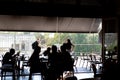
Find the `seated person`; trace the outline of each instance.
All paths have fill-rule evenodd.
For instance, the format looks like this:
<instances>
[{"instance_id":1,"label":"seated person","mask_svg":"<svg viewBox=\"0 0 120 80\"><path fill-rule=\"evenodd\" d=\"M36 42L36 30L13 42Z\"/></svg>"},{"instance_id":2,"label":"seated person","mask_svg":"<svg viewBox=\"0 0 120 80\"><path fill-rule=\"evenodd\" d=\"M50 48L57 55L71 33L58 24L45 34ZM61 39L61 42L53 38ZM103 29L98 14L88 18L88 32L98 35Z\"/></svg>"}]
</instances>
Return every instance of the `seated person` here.
<instances>
[{"instance_id":1,"label":"seated person","mask_svg":"<svg viewBox=\"0 0 120 80\"><path fill-rule=\"evenodd\" d=\"M3 57L3 62L2 60L3 63L1 64L14 64L14 60L12 59L14 59L13 55L15 54L15 49L11 48L9 52L6 52L4 56Z\"/></svg>"},{"instance_id":2,"label":"seated person","mask_svg":"<svg viewBox=\"0 0 120 80\"><path fill-rule=\"evenodd\" d=\"M44 56L48 56L50 53L51 48L49 46L43 53Z\"/></svg>"}]
</instances>

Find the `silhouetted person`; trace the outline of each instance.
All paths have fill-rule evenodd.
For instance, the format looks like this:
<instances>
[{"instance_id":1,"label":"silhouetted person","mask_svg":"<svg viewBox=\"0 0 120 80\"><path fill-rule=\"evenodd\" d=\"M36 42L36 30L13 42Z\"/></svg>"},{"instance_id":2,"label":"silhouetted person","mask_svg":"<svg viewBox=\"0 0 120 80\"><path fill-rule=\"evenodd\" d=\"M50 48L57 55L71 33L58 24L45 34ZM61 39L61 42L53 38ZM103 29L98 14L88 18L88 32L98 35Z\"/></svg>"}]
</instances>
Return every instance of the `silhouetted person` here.
<instances>
[{"instance_id":1,"label":"silhouetted person","mask_svg":"<svg viewBox=\"0 0 120 80\"><path fill-rule=\"evenodd\" d=\"M15 53L15 49L11 48L9 52L6 52L3 58L3 63L1 64L14 64L14 59L13 61L14 56L13 56Z\"/></svg>"},{"instance_id":2,"label":"silhouetted person","mask_svg":"<svg viewBox=\"0 0 120 80\"><path fill-rule=\"evenodd\" d=\"M63 55L63 59L64 65L63 63L64 67L64 71L73 71L73 60L69 52L67 50L66 52L66 47L67 46L63 45L61 47L61 52Z\"/></svg>"},{"instance_id":3,"label":"silhouetted person","mask_svg":"<svg viewBox=\"0 0 120 80\"><path fill-rule=\"evenodd\" d=\"M51 48L49 46L43 53L44 56L48 56L50 53Z\"/></svg>"},{"instance_id":4,"label":"silhouetted person","mask_svg":"<svg viewBox=\"0 0 120 80\"><path fill-rule=\"evenodd\" d=\"M34 49L39 46L40 42L40 38L36 38L38 39L36 41L32 43L32 49Z\"/></svg>"},{"instance_id":5,"label":"silhouetted person","mask_svg":"<svg viewBox=\"0 0 120 80\"><path fill-rule=\"evenodd\" d=\"M33 53L30 58L28 62L28 63L30 67L30 71L29 80L31 80L32 76L32 73L40 73L41 71L41 65L39 57L39 53L41 52L41 48L39 47L35 47Z\"/></svg>"},{"instance_id":6,"label":"silhouetted person","mask_svg":"<svg viewBox=\"0 0 120 80\"><path fill-rule=\"evenodd\" d=\"M3 75L4 70L6 72L13 72L13 76L12 74L13 80L15 80L15 72L18 67L17 68L16 60L16 56L14 55L15 53L15 49L12 48L8 51L10 52L6 52L3 58L3 62L2 65L3 69L1 71L2 77ZM5 68L8 67L8 69Z\"/></svg>"},{"instance_id":7,"label":"silhouetted person","mask_svg":"<svg viewBox=\"0 0 120 80\"><path fill-rule=\"evenodd\" d=\"M66 49L71 52L72 51L74 46L70 39L67 39L67 44L66 42L67 46Z\"/></svg>"},{"instance_id":8,"label":"silhouetted person","mask_svg":"<svg viewBox=\"0 0 120 80\"><path fill-rule=\"evenodd\" d=\"M73 55L73 50L74 46L70 39L67 39L65 43L62 44L66 46L66 50L72 55Z\"/></svg>"},{"instance_id":9,"label":"silhouetted person","mask_svg":"<svg viewBox=\"0 0 120 80\"><path fill-rule=\"evenodd\" d=\"M49 64L48 75L47 80L57 80L58 76L59 78L58 69L58 63L59 57L58 56L57 47L54 45L52 45L52 52L49 56L48 59L50 66Z\"/></svg>"}]
</instances>

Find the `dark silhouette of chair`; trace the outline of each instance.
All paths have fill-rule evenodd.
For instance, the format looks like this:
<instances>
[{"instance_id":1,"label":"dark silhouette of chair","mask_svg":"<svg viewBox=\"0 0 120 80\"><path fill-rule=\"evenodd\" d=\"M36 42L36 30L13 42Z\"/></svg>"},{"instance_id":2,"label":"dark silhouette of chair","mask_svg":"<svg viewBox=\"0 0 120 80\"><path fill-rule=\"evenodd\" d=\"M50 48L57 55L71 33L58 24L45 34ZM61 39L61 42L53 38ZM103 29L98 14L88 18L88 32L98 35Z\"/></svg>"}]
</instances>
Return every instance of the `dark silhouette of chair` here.
<instances>
[{"instance_id":1,"label":"dark silhouette of chair","mask_svg":"<svg viewBox=\"0 0 120 80\"><path fill-rule=\"evenodd\" d=\"M11 71L13 79L14 80L15 80L16 75L18 74L18 70L17 63L16 59L14 59L14 64L8 64L10 63L2 64L1 71L1 80L3 80L3 76L4 78L8 75L5 73L9 72L10 73Z\"/></svg>"},{"instance_id":2,"label":"dark silhouette of chair","mask_svg":"<svg viewBox=\"0 0 120 80\"><path fill-rule=\"evenodd\" d=\"M22 63L22 72L24 72L24 67L29 67L28 60L29 60L29 56L25 56L23 55L21 59Z\"/></svg>"},{"instance_id":3,"label":"dark silhouette of chair","mask_svg":"<svg viewBox=\"0 0 120 80\"><path fill-rule=\"evenodd\" d=\"M102 71L98 71L95 64L91 64L91 68L92 68L94 74L92 78L88 78L80 79L81 80L101 80L102 75Z\"/></svg>"},{"instance_id":4,"label":"dark silhouette of chair","mask_svg":"<svg viewBox=\"0 0 120 80\"><path fill-rule=\"evenodd\" d=\"M97 57L96 59L96 55L89 55L90 59L89 61L90 63L90 70L92 68L92 64L94 64L97 68L97 69L102 67L99 65L102 65L101 57L98 61Z\"/></svg>"},{"instance_id":5,"label":"dark silhouette of chair","mask_svg":"<svg viewBox=\"0 0 120 80\"><path fill-rule=\"evenodd\" d=\"M3 66L2 64L1 73L1 80L3 80L3 77L6 77L6 73L8 72L12 72L13 76L13 80L15 79L15 70L11 64L4 64ZM5 73L5 74L4 75L4 73Z\"/></svg>"},{"instance_id":6,"label":"dark silhouette of chair","mask_svg":"<svg viewBox=\"0 0 120 80\"><path fill-rule=\"evenodd\" d=\"M94 74L94 78L101 78L102 76L102 69L99 70L97 69L95 64L90 65L92 66L92 69Z\"/></svg>"}]
</instances>

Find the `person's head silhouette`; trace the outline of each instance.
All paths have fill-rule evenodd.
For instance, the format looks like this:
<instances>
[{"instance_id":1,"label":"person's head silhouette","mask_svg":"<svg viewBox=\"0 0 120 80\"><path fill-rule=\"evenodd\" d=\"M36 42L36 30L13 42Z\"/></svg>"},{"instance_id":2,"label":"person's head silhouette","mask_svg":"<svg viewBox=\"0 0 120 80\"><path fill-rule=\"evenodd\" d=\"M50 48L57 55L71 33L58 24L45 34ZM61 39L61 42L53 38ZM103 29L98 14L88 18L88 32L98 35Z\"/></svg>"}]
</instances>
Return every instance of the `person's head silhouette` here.
<instances>
[{"instance_id":1,"label":"person's head silhouette","mask_svg":"<svg viewBox=\"0 0 120 80\"><path fill-rule=\"evenodd\" d=\"M15 49L11 48L10 50L10 54L13 55L15 53Z\"/></svg>"}]
</instances>

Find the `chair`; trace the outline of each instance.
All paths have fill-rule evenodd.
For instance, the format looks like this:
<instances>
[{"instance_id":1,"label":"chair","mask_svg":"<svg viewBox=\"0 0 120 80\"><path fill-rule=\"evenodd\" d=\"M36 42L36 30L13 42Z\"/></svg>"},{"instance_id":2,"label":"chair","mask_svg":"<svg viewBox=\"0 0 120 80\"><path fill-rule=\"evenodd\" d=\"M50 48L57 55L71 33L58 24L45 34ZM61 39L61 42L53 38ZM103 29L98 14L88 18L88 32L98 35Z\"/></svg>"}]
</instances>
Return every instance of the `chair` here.
<instances>
[{"instance_id":1,"label":"chair","mask_svg":"<svg viewBox=\"0 0 120 80\"><path fill-rule=\"evenodd\" d=\"M98 60L96 57L96 55L89 55L90 59L89 63L90 61L90 69L91 69L92 64L96 65L97 69L101 67L99 66L103 64L102 63L101 59ZM97 68L97 66L98 66L98 67Z\"/></svg>"},{"instance_id":2,"label":"chair","mask_svg":"<svg viewBox=\"0 0 120 80\"><path fill-rule=\"evenodd\" d=\"M91 64L91 68L92 68L94 74L92 78L88 78L80 79L81 80L101 80L102 75L102 71L100 72L98 71L95 64Z\"/></svg>"},{"instance_id":3,"label":"chair","mask_svg":"<svg viewBox=\"0 0 120 80\"><path fill-rule=\"evenodd\" d=\"M102 72L101 68L98 72L98 69L97 69L95 64L91 64L94 75L94 79L98 79L97 80L99 79L100 80L102 76Z\"/></svg>"},{"instance_id":4,"label":"chair","mask_svg":"<svg viewBox=\"0 0 120 80\"><path fill-rule=\"evenodd\" d=\"M29 56L25 56L23 55L21 56L22 66L22 72L24 72L24 67L29 67L28 60L29 60Z\"/></svg>"},{"instance_id":5,"label":"chair","mask_svg":"<svg viewBox=\"0 0 120 80\"><path fill-rule=\"evenodd\" d=\"M77 68L78 57L76 55L74 58L74 62L73 67L76 69L73 71L77 72L78 71Z\"/></svg>"},{"instance_id":6,"label":"chair","mask_svg":"<svg viewBox=\"0 0 120 80\"><path fill-rule=\"evenodd\" d=\"M4 78L6 76L6 72L12 72L13 76L13 80L15 80L15 70L11 64L4 64L3 66L2 64L1 73L1 80L3 80L3 76ZM4 74L5 72L5 76Z\"/></svg>"},{"instance_id":7,"label":"chair","mask_svg":"<svg viewBox=\"0 0 120 80\"><path fill-rule=\"evenodd\" d=\"M80 66L83 58L82 57L82 53L80 53L79 57L80 59L79 64Z\"/></svg>"},{"instance_id":8,"label":"chair","mask_svg":"<svg viewBox=\"0 0 120 80\"><path fill-rule=\"evenodd\" d=\"M1 71L1 80L3 80L3 76L5 78L6 77L6 73L9 72L13 73L12 74L13 80L15 80L16 75L18 74L18 70L17 63L16 59L14 59L14 64L10 64L8 63L2 64Z\"/></svg>"},{"instance_id":9,"label":"chair","mask_svg":"<svg viewBox=\"0 0 120 80\"><path fill-rule=\"evenodd\" d=\"M88 65L88 61L90 60L88 54L84 53L83 52L81 57L83 58L81 58L83 61L82 67L84 67L86 61L86 69Z\"/></svg>"},{"instance_id":10,"label":"chair","mask_svg":"<svg viewBox=\"0 0 120 80\"><path fill-rule=\"evenodd\" d=\"M101 64L102 66L102 62L101 58L97 59L96 55L93 55L94 61L94 63L98 65L99 69L100 67Z\"/></svg>"},{"instance_id":11,"label":"chair","mask_svg":"<svg viewBox=\"0 0 120 80\"><path fill-rule=\"evenodd\" d=\"M28 61L29 60L24 60L22 64L22 72L24 72L24 67L28 67L29 66Z\"/></svg>"}]
</instances>

